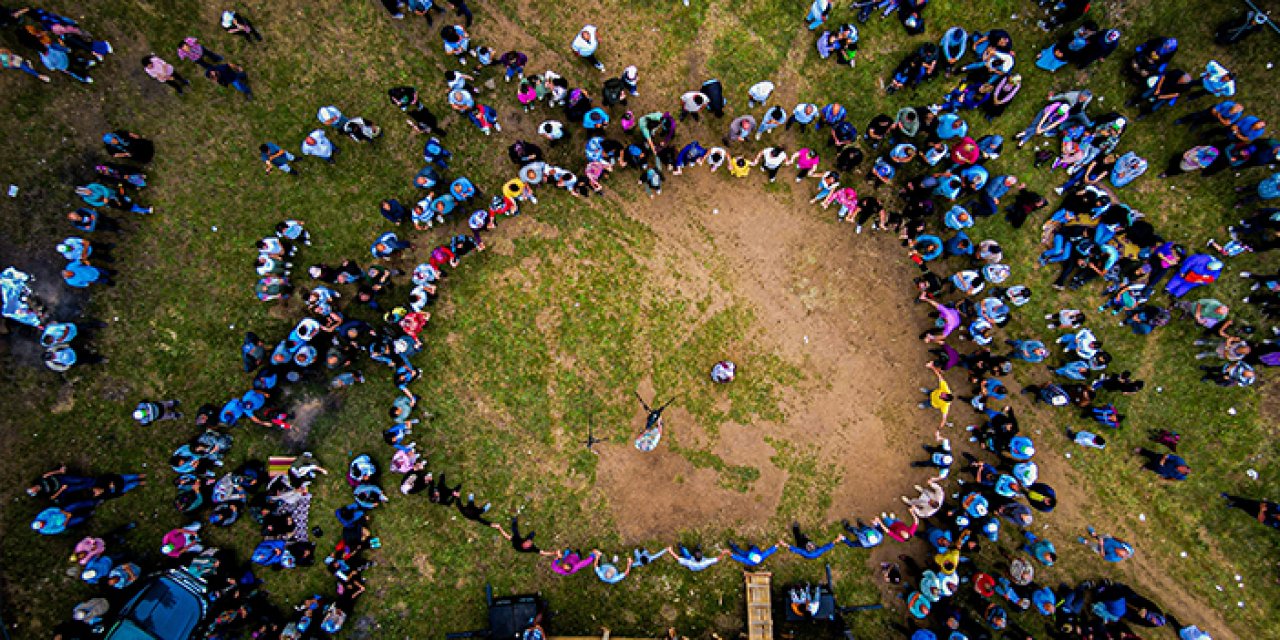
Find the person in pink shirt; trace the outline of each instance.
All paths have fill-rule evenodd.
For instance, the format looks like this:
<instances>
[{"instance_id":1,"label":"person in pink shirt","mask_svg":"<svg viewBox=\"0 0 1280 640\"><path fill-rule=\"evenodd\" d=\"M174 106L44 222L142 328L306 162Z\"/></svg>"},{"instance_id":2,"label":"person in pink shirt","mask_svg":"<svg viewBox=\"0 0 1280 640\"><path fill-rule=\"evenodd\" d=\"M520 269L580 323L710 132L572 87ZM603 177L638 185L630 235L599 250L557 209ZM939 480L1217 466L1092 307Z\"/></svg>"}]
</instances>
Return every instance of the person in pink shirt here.
<instances>
[{"instance_id":1,"label":"person in pink shirt","mask_svg":"<svg viewBox=\"0 0 1280 640\"><path fill-rule=\"evenodd\" d=\"M873 525L879 528L887 535L901 542L908 542L915 534L918 527L919 521L915 514L911 512L912 524L908 526L903 521L898 519L894 514L884 514L872 521Z\"/></svg>"},{"instance_id":2,"label":"person in pink shirt","mask_svg":"<svg viewBox=\"0 0 1280 640\"><path fill-rule=\"evenodd\" d=\"M201 543L201 539L197 533L201 526L200 522L195 522L184 527L171 530L164 536L161 551L166 555L173 558L179 557L186 553L200 553L204 548Z\"/></svg>"},{"instance_id":3,"label":"person in pink shirt","mask_svg":"<svg viewBox=\"0 0 1280 640\"><path fill-rule=\"evenodd\" d=\"M142 59L142 65L146 73L155 80L173 87L178 94L183 94L183 87L191 83L177 73L172 65L154 54L150 54Z\"/></svg>"},{"instance_id":4,"label":"person in pink shirt","mask_svg":"<svg viewBox=\"0 0 1280 640\"><path fill-rule=\"evenodd\" d=\"M810 174L813 170L817 168L820 162L820 158L816 152L809 148L802 148L790 157L790 163L794 164L797 169L796 182L800 182Z\"/></svg>"},{"instance_id":5,"label":"person in pink shirt","mask_svg":"<svg viewBox=\"0 0 1280 640\"><path fill-rule=\"evenodd\" d=\"M858 195L855 189L850 187L845 187L834 190L823 202L822 205L825 210L833 202L839 204L840 209L837 215L840 220L843 220L852 213L856 213L858 202Z\"/></svg>"},{"instance_id":6,"label":"person in pink shirt","mask_svg":"<svg viewBox=\"0 0 1280 640\"><path fill-rule=\"evenodd\" d=\"M584 557L579 555L571 549L566 549L556 556L552 562L552 570L559 575L572 575L584 569L593 565L595 561L595 554L591 553Z\"/></svg>"}]
</instances>

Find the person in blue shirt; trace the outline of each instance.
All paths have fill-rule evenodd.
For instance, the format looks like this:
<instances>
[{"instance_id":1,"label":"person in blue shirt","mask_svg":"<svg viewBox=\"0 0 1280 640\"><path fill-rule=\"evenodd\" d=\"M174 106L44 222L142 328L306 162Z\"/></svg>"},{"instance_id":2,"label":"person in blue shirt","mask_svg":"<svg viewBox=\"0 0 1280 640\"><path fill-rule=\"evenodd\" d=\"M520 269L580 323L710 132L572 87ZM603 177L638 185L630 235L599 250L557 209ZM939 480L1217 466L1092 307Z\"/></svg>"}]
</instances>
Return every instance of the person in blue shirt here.
<instances>
[{"instance_id":1,"label":"person in blue shirt","mask_svg":"<svg viewBox=\"0 0 1280 640\"><path fill-rule=\"evenodd\" d=\"M411 243L399 239L397 235L393 232L385 232L377 238L370 248L372 256L379 259L390 259L395 253L412 247Z\"/></svg>"},{"instance_id":2,"label":"person in blue shirt","mask_svg":"<svg viewBox=\"0 0 1280 640\"><path fill-rule=\"evenodd\" d=\"M1085 545L1102 557L1106 562L1118 563L1132 556L1134 552L1133 545L1109 535L1101 535L1090 525L1087 529L1090 540L1082 536L1077 538L1078 542Z\"/></svg>"},{"instance_id":3,"label":"person in blue shirt","mask_svg":"<svg viewBox=\"0 0 1280 640\"><path fill-rule=\"evenodd\" d=\"M1138 448L1133 452L1144 457L1146 461L1143 468L1152 471L1165 480L1182 481L1186 479L1191 470L1184 459L1175 454L1163 454L1143 448Z\"/></svg>"},{"instance_id":4,"label":"person in blue shirt","mask_svg":"<svg viewBox=\"0 0 1280 640\"><path fill-rule=\"evenodd\" d=\"M39 513L30 525L33 530L42 535L56 535L64 532L68 529L84 523L93 513L100 501L88 500L82 500L59 507L50 507Z\"/></svg>"},{"instance_id":5,"label":"person in blue shirt","mask_svg":"<svg viewBox=\"0 0 1280 640\"><path fill-rule=\"evenodd\" d=\"M75 210L67 213L67 218L74 228L80 231L88 233L95 231L98 225L100 218L98 213L92 209L86 208L79 208Z\"/></svg>"},{"instance_id":6,"label":"person in blue shirt","mask_svg":"<svg viewBox=\"0 0 1280 640\"><path fill-rule=\"evenodd\" d=\"M619 570L616 564L619 561L615 555L612 563L602 563L601 559L603 555L600 550L596 549L592 551L593 559L593 568L598 578L603 582L610 584L615 584L620 582L628 576L633 566L633 560L628 558L624 569Z\"/></svg>"},{"instance_id":7,"label":"person in blue shirt","mask_svg":"<svg viewBox=\"0 0 1280 640\"><path fill-rule=\"evenodd\" d=\"M773 545L765 549L761 549L754 544L744 551L733 542L731 540L728 544L731 558L749 568L758 566L778 550L779 546Z\"/></svg>"},{"instance_id":8,"label":"person in blue shirt","mask_svg":"<svg viewBox=\"0 0 1280 640\"><path fill-rule=\"evenodd\" d=\"M62 273L64 280L68 286L79 288L86 288L92 284L103 284L108 286L112 284L107 273L103 270L80 261L74 261L67 264Z\"/></svg>"},{"instance_id":9,"label":"person in blue shirt","mask_svg":"<svg viewBox=\"0 0 1280 640\"><path fill-rule=\"evenodd\" d=\"M856 523L856 527L846 520L842 523L849 536L843 536L842 542L853 548L872 548L881 544L884 538L883 534L879 529L874 526L865 524L860 518Z\"/></svg>"},{"instance_id":10,"label":"person in blue shirt","mask_svg":"<svg viewBox=\"0 0 1280 640\"><path fill-rule=\"evenodd\" d=\"M795 544L789 545L781 539L775 548L785 547L793 553L807 559L817 559L832 549L835 544L843 540L844 534L839 535L833 541L820 546L811 541L809 537L802 532L798 523L793 522L791 528Z\"/></svg>"},{"instance_id":11,"label":"person in blue shirt","mask_svg":"<svg viewBox=\"0 0 1280 640\"><path fill-rule=\"evenodd\" d=\"M1238 119L1232 126L1232 133L1238 141L1248 143L1256 141L1265 134L1267 125L1265 121L1258 117L1253 115L1247 115Z\"/></svg>"},{"instance_id":12,"label":"person in blue shirt","mask_svg":"<svg viewBox=\"0 0 1280 640\"><path fill-rule=\"evenodd\" d=\"M1023 534L1026 539L1026 543L1020 548L1042 564L1047 567L1053 566L1057 558L1055 545L1052 542L1044 538L1037 537L1034 533L1024 530Z\"/></svg>"},{"instance_id":13,"label":"person in blue shirt","mask_svg":"<svg viewBox=\"0 0 1280 640\"><path fill-rule=\"evenodd\" d=\"M1041 363L1048 357L1049 353L1043 342L1034 340L1006 340L1007 344L1012 347L1012 351L1007 357L1024 361L1032 364Z\"/></svg>"},{"instance_id":14,"label":"person in blue shirt","mask_svg":"<svg viewBox=\"0 0 1280 640\"><path fill-rule=\"evenodd\" d=\"M980 191L977 202L971 207L975 216L987 216L994 215L999 209L1002 199L1013 189L1019 185L1018 178L1013 175L1002 175L988 181L985 188Z\"/></svg>"},{"instance_id":15,"label":"person in blue shirt","mask_svg":"<svg viewBox=\"0 0 1280 640\"><path fill-rule=\"evenodd\" d=\"M326 133L321 129L316 129L309 133L302 143L301 147L301 151L304 155L316 157L332 164L336 153L337 149L327 137Z\"/></svg>"},{"instance_id":16,"label":"person in blue shirt","mask_svg":"<svg viewBox=\"0 0 1280 640\"><path fill-rule=\"evenodd\" d=\"M423 153L424 161L429 164L436 164L441 170L448 170L448 161L452 157L452 153L444 148L443 144L437 137L433 137L424 144Z\"/></svg>"},{"instance_id":17,"label":"person in blue shirt","mask_svg":"<svg viewBox=\"0 0 1280 640\"><path fill-rule=\"evenodd\" d=\"M289 152L283 149L278 145L272 142L266 142L259 146L260 158L264 165L266 173L271 173L273 169L278 169L283 173L296 175L296 171L288 164L296 158Z\"/></svg>"},{"instance_id":18,"label":"person in blue shirt","mask_svg":"<svg viewBox=\"0 0 1280 640\"><path fill-rule=\"evenodd\" d=\"M1244 106L1232 100L1224 100L1207 109L1186 115L1175 120L1174 124L1189 126L1193 131L1201 125L1217 122L1224 127L1233 126L1244 114Z\"/></svg>"}]
</instances>

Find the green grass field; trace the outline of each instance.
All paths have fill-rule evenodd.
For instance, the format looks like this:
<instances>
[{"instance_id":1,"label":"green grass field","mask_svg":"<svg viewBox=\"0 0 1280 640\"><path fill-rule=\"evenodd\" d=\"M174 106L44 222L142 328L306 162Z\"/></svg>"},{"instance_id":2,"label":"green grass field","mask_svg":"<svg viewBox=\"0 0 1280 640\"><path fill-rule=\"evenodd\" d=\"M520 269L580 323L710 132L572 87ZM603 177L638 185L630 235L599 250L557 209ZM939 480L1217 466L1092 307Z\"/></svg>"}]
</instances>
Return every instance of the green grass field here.
<instances>
[{"instance_id":1,"label":"green grass field","mask_svg":"<svg viewBox=\"0 0 1280 640\"><path fill-rule=\"evenodd\" d=\"M287 216L305 220L315 239L300 262L367 261L369 241L388 227L375 208L383 197L409 198L422 147L384 96L391 85L415 84L434 113L446 113L440 77L449 65L436 32L419 19L391 21L376 0L320 3L248 0L240 5L267 38L252 47L216 28L220 5L184 0L47 2L112 42L117 51L85 87L59 76L48 86L15 72L0 76L1 181L22 186L18 199L0 198L0 261L29 270L57 263L53 245L72 231L61 216L74 205L73 184L90 176L104 130L127 127L157 141L158 153L141 199L158 210L147 219L113 212L125 231L112 239L117 285L90 290L84 315L107 322L91 343L108 361L59 376L32 364L21 333L0 339L0 361L9 392L0 420L0 612L15 638L41 638L92 590L64 572L74 537L38 538L26 526L40 508L21 492L32 476L61 462L93 471L151 471L152 484L99 510L94 531L136 519L130 552L155 559L160 534L178 524L166 462L173 449L197 433L187 420L139 428L128 413L141 398L180 398L188 412L249 385L236 353L245 329L278 340L305 310L300 303L262 305L252 297L254 242ZM690 417L713 435L720 424L798 420L779 407L787 390L810 383L804 362L777 355L763 343L756 310L741 299L719 308L697 287L654 281L651 264L678 275L683 261L697 261L725 284L727 265L716 256L658 254L657 233L630 213L650 203L628 173L607 184L609 197L578 201L545 189L521 218L501 221L487 252L468 258L441 289L415 389L430 414L416 438L432 465L494 503L495 519L520 511L546 549L566 545L624 551L607 495L596 488L597 459L581 447L588 418L607 441L626 447L637 426L633 390L644 380L661 397L701 384L709 364L731 349L742 368L765 372L681 401ZM1178 322L1142 339L1110 322L1092 322L1118 364L1148 381L1148 392L1114 401L1129 418L1106 451L1082 453L1062 433L1080 420L1018 405L1042 449L1045 477L1069 503L1044 518L1063 560L1042 579L1052 584L1092 576L1127 580L1179 615L1223 637L1276 638L1275 534L1220 506L1219 491L1276 498L1277 409L1268 372L1254 390L1225 390L1198 383L1193 328ZM908 38L897 23L874 18L863 27L856 70L821 63L801 20L809 4L800 0L739 0L552 2L497 0L477 5L473 39L500 52L514 46L530 53L530 73L552 68L594 90L597 73L573 60L567 44L584 21L602 26L601 58L612 74L633 63L642 69L636 112L676 108L676 96L712 76L722 79L735 111L753 81L774 77L783 97L843 103L859 128L877 113L934 102L951 86L939 78L914 91L886 97L880 86L902 57L927 37ZM354 637L411 638L481 626L485 582L501 593L541 590L554 605L554 633L656 636L673 624L690 637L742 629L742 574L728 565L698 575L664 562L610 587L585 574L567 580L510 553L503 540L423 501L394 496L372 525L384 544L350 629ZM1012 108L991 126L973 115L972 130L1013 136L1039 109L1045 92L1086 86L1105 99L1094 113L1120 107L1133 91L1119 76L1126 50L1157 33L1176 36L1184 43L1175 63L1195 73L1213 58L1239 73L1240 102L1275 123L1273 62L1280 40L1268 31L1231 50L1212 44L1213 26L1236 11L1235 2L1096 2L1094 20L1125 32L1120 53L1085 72L1044 73L1032 63L1050 37L1035 28L1034 2L937 0L927 11L930 39L950 26L1007 28L1014 36L1025 87ZM1159 181L1154 175L1193 139L1171 124L1184 105L1132 125L1122 146L1150 159L1151 171L1119 194L1164 234L1194 250L1240 217L1231 207L1234 186L1255 183L1265 171ZM384 373L365 363L370 383L329 396L319 387L292 388L291 402L325 402L303 444L339 475L352 452L390 458L380 435L394 390ZM256 146L270 139L294 149L327 103L382 124L386 134L372 146L333 137L342 151L335 167L302 161L299 178L262 174ZM458 169L490 192L508 177L505 144L532 133L545 110L522 117L502 79L481 98L500 112L505 131L489 139L452 115L445 122ZM1096 288L1059 293L1048 286L1057 270L1032 271L1040 233L1031 223L1019 234L994 217L970 235L997 238L1036 300L1016 313L1007 335L1050 337L1039 318L1063 306L1097 307ZM179 66L195 85L180 99L145 75L136 61L151 50L175 62L173 48L187 34L248 69L256 97L250 104ZM787 472L781 502L767 525L781 535L792 518L833 536L827 468L818 452L778 440L774 464ZM842 548L830 556L843 603L887 602L886 610L850 617L858 637L893 637L907 616L873 576L871 555ZM1184 484L1157 484L1128 451L1158 427L1177 430L1195 474ZM695 467L716 472L718 486L747 494L761 470L724 461L706 441L685 441L678 432L666 441ZM1120 567L1106 566L1071 542L1086 522L1134 541L1139 556ZM274 602L283 607L333 586L319 568L265 576ZM1233 258L1212 293L1252 322L1239 271L1275 268L1274 255ZM1031 150L1008 145L992 172L1015 172L1043 194L1062 177L1031 167ZM319 549L335 543L333 511L350 497L339 477L319 484L312 520L327 530ZM234 461L285 452L280 434L236 426ZM820 564L779 558L769 565L776 583L821 579ZM651 542L702 541L710 547L734 535L729 526L702 525ZM257 540L252 527L240 525L209 537L246 555ZM714 140L728 122L704 119L678 136ZM930 420L911 416L903 426L930 440ZM753 179L751 189L785 200L789 192ZM1048 373L1022 366L1018 383L1044 382ZM914 367L901 373L908 389L928 381ZM578 140L554 155L574 167ZM420 247L445 234L407 232ZM820 138L786 133L793 148ZM831 223L853 246L866 238ZM998 562L999 551L987 549L979 563ZM903 489L919 478L903 469ZM796 198L796 216L813 213ZM842 5L832 20L852 18Z\"/></svg>"}]
</instances>

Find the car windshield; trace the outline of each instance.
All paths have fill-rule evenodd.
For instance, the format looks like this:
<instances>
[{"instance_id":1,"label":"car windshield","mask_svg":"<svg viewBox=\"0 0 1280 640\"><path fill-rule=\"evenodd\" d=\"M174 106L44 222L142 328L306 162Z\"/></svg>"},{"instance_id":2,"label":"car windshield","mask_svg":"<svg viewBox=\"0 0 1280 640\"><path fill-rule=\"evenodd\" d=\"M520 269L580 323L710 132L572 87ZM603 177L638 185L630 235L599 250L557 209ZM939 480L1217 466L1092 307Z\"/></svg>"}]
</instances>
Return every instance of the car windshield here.
<instances>
[{"instance_id":1,"label":"car windshield","mask_svg":"<svg viewBox=\"0 0 1280 640\"><path fill-rule=\"evenodd\" d=\"M135 598L133 610L127 613L127 620L156 638L163 639L186 640L198 623L202 614L202 609L198 597L182 587L170 578L166 577L155 582Z\"/></svg>"}]
</instances>

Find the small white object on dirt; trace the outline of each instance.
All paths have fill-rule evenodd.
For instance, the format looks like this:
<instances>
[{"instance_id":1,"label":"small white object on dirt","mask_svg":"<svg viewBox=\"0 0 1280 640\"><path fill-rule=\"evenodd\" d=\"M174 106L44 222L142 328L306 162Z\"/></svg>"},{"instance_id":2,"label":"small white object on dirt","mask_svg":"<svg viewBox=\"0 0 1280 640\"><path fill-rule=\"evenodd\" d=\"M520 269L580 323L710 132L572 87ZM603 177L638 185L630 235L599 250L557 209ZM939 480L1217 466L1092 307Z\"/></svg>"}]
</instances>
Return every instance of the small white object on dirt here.
<instances>
[{"instance_id":1,"label":"small white object on dirt","mask_svg":"<svg viewBox=\"0 0 1280 640\"><path fill-rule=\"evenodd\" d=\"M212 232L216 232L218 231L218 227L216 226L211 226L211 230Z\"/></svg>"},{"instance_id":2,"label":"small white object on dirt","mask_svg":"<svg viewBox=\"0 0 1280 640\"><path fill-rule=\"evenodd\" d=\"M1145 514L1141 513L1140 513L1138 517L1138 518L1141 522L1145 522L1146 520Z\"/></svg>"},{"instance_id":3,"label":"small white object on dirt","mask_svg":"<svg viewBox=\"0 0 1280 640\"><path fill-rule=\"evenodd\" d=\"M1256 481L1259 477L1259 473L1254 469L1251 468L1246 470L1246 475L1251 479Z\"/></svg>"},{"instance_id":4,"label":"small white object on dirt","mask_svg":"<svg viewBox=\"0 0 1280 640\"><path fill-rule=\"evenodd\" d=\"M1181 552L1180 553L1180 557L1185 558L1188 556L1187 552L1183 551Z\"/></svg>"},{"instance_id":5,"label":"small white object on dirt","mask_svg":"<svg viewBox=\"0 0 1280 640\"><path fill-rule=\"evenodd\" d=\"M1237 410L1234 407L1230 407L1227 411L1228 414L1233 416L1237 414Z\"/></svg>"},{"instance_id":6,"label":"small white object on dirt","mask_svg":"<svg viewBox=\"0 0 1280 640\"><path fill-rule=\"evenodd\" d=\"M1067 452L1064 454L1065 458L1070 459L1072 456L1070 452Z\"/></svg>"},{"instance_id":7,"label":"small white object on dirt","mask_svg":"<svg viewBox=\"0 0 1280 640\"><path fill-rule=\"evenodd\" d=\"M807 344L809 343L809 338L807 335L803 337L803 340L806 345Z\"/></svg>"},{"instance_id":8,"label":"small white object on dirt","mask_svg":"<svg viewBox=\"0 0 1280 640\"><path fill-rule=\"evenodd\" d=\"M712 214L715 215L719 213L719 209L718 208L714 208L712 211Z\"/></svg>"},{"instance_id":9,"label":"small white object on dirt","mask_svg":"<svg viewBox=\"0 0 1280 640\"><path fill-rule=\"evenodd\" d=\"M1163 391L1163 387L1157 387L1156 389L1157 393L1162 393Z\"/></svg>"}]
</instances>

